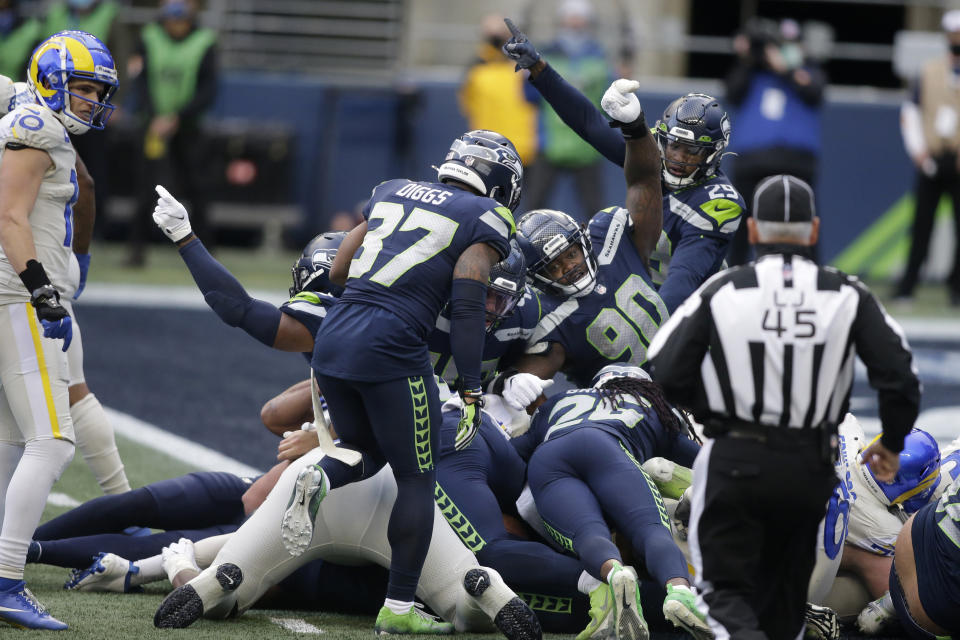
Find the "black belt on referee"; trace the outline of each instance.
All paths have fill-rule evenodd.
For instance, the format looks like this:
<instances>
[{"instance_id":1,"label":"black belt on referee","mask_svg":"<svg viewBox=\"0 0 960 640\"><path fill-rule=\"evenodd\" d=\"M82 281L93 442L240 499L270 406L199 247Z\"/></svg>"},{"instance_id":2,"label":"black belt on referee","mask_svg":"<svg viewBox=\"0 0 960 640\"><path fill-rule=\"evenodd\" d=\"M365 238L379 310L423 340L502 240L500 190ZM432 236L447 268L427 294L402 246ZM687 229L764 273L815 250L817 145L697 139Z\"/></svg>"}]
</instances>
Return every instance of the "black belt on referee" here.
<instances>
[{"instance_id":1,"label":"black belt on referee","mask_svg":"<svg viewBox=\"0 0 960 640\"><path fill-rule=\"evenodd\" d=\"M825 460L832 463L836 460L838 446L837 425L826 423L808 428L796 428L768 425L736 419L716 418L705 432L708 437L726 437L751 440L775 446L789 446L795 444L817 444Z\"/></svg>"}]
</instances>

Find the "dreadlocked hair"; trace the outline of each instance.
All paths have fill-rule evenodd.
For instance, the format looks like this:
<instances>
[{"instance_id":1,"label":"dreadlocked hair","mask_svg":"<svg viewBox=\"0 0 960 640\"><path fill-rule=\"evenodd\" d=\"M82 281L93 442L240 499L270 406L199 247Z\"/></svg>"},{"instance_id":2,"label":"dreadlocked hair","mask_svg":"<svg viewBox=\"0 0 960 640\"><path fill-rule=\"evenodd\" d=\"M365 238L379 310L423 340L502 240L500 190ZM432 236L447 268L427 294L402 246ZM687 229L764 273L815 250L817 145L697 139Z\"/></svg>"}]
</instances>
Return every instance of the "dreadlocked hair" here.
<instances>
[{"instance_id":1,"label":"dreadlocked hair","mask_svg":"<svg viewBox=\"0 0 960 640\"><path fill-rule=\"evenodd\" d=\"M688 436L697 443L702 444L694 429L691 421L685 412L675 408L667 402L661 386L653 381L627 377L617 377L606 382L599 389L601 403L609 401L612 408L618 409L626 396L634 396L641 404L648 404L656 413L665 428Z\"/></svg>"}]
</instances>

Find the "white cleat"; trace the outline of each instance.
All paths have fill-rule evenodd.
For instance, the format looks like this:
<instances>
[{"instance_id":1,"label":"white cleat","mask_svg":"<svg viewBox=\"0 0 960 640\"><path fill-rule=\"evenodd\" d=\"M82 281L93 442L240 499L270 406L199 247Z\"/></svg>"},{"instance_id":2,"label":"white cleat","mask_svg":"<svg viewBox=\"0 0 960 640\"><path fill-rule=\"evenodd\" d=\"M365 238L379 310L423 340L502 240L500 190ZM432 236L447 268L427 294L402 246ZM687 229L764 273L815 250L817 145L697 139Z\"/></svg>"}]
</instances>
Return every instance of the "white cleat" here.
<instances>
[{"instance_id":1,"label":"white cleat","mask_svg":"<svg viewBox=\"0 0 960 640\"><path fill-rule=\"evenodd\" d=\"M126 593L143 590L138 586L131 586L130 581L132 576L139 573L139 568L126 559L111 553L100 553L95 558L91 566L85 569L76 569L71 572L71 577L64 585L64 589L71 590L94 592L107 592Z\"/></svg>"},{"instance_id":2,"label":"white cleat","mask_svg":"<svg viewBox=\"0 0 960 640\"><path fill-rule=\"evenodd\" d=\"M670 622L676 627L684 630L698 640L713 640L715 635L706 621L706 616L697 608L696 595L691 588L681 585L668 585L666 597L663 604L662 610L666 620Z\"/></svg>"},{"instance_id":3,"label":"white cleat","mask_svg":"<svg viewBox=\"0 0 960 640\"><path fill-rule=\"evenodd\" d=\"M648 626L643 616L640 600L637 575L631 567L622 567L618 565L608 574L607 579L610 588L613 601L613 616L612 623L617 640L649 640L649 631Z\"/></svg>"},{"instance_id":4,"label":"white cleat","mask_svg":"<svg viewBox=\"0 0 960 640\"><path fill-rule=\"evenodd\" d=\"M312 539L313 526L319 507L327 492L326 476L318 465L310 465L301 470L297 478L294 490L282 519L281 528L281 537L283 545L292 556L298 556L303 554L309 546Z\"/></svg>"}]
</instances>

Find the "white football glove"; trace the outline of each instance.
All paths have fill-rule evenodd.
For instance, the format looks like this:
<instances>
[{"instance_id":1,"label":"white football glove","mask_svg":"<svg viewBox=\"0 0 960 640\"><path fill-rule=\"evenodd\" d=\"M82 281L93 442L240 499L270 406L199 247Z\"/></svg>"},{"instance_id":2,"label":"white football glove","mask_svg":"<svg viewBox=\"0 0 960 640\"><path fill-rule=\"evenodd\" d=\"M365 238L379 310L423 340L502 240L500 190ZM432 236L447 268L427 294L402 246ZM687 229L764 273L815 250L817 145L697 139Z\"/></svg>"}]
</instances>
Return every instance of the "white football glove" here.
<instances>
[{"instance_id":1,"label":"white football glove","mask_svg":"<svg viewBox=\"0 0 960 640\"><path fill-rule=\"evenodd\" d=\"M502 396L508 405L516 410L523 410L535 401L547 387L553 384L553 379L541 379L535 375L528 373L518 373L505 380Z\"/></svg>"},{"instance_id":2,"label":"white football glove","mask_svg":"<svg viewBox=\"0 0 960 640\"><path fill-rule=\"evenodd\" d=\"M171 241L178 242L192 233L188 214L185 208L161 185L156 185L155 189L159 197L154 211L152 215L154 221Z\"/></svg>"},{"instance_id":3,"label":"white football glove","mask_svg":"<svg viewBox=\"0 0 960 640\"><path fill-rule=\"evenodd\" d=\"M638 119L644 113L635 92L641 87L638 81L623 79L618 79L613 82L605 92L601 100L601 107L613 120L623 123L631 123Z\"/></svg>"},{"instance_id":4,"label":"white football glove","mask_svg":"<svg viewBox=\"0 0 960 640\"><path fill-rule=\"evenodd\" d=\"M177 542L173 543L168 546L163 548L161 553L162 559L162 567L166 573L170 581L173 582L174 577L182 571L190 569L199 573L200 569L197 564L195 554L194 545L192 541L186 538L182 538Z\"/></svg>"}]
</instances>

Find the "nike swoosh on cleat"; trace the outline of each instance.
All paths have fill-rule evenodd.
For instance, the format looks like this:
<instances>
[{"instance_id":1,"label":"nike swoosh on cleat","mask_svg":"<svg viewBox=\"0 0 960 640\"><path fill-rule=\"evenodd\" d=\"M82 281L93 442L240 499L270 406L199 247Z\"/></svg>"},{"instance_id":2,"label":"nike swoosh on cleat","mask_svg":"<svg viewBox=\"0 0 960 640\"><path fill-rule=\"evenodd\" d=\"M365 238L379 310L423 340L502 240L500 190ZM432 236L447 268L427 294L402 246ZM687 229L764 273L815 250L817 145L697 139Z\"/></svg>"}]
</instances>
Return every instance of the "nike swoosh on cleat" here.
<instances>
[{"instance_id":1,"label":"nike swoosh on cleat","mask_svg":"<svg viewBox=\"0 0 960 640\"><path fill-rule=\"evenodd\" d=\"M0 606L0 612L11 612L24 613L29 611L25 609L7 608L9 607Z\"/></svg>"},{"instance_id":2,"label":"nike swoosh on cleat","mask_svg":"<svg viewBox=\"0 0 960 640\"><path fill-rule=\"evenodd\" d=\"M484 579L483 575L479 576L476 587L478 590Z\"/></svg>"},{"instance_id":3,"label":"nike swoosh on cleat","mask_svg":"<svg viewBox=\"0 0 960 640\"><path fill-rule=\"evenodd\" d=\"M223 585L226 587L230 586L234 584L234 580L228 575L225 572L222 577L228 582L228 585Z\"/></svg>"}]
</instances>

